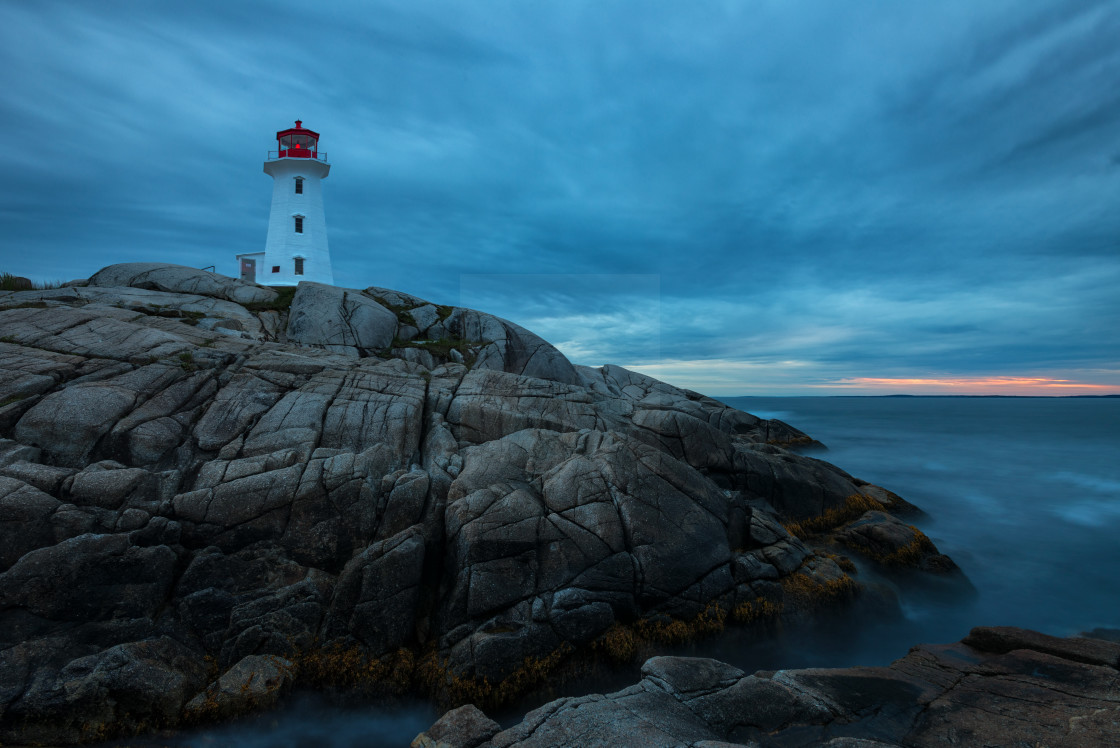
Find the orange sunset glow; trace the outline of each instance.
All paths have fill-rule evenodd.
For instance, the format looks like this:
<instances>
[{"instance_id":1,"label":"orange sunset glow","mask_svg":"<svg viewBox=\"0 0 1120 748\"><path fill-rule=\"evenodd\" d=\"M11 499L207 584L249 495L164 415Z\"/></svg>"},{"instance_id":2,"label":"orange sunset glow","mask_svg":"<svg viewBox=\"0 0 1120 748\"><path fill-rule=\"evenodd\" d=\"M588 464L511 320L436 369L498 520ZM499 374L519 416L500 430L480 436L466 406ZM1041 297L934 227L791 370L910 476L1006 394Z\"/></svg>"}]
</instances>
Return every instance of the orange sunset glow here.
<instances>
[{"instance_id":1,"label":"orange sunset glow","mask_svg":"<svg viewBox=\"0 0 1120 748\"><path fill-rule=\"evenodd\" d=\"M1120 385L1077 382L1073 380L1042 377L993 376L989 377L882 378L862 377L844 378L829 386L886 388L931 394L962 394L1049 395L1099 395L1120 393Z\"/></svg>"}]
</instances>

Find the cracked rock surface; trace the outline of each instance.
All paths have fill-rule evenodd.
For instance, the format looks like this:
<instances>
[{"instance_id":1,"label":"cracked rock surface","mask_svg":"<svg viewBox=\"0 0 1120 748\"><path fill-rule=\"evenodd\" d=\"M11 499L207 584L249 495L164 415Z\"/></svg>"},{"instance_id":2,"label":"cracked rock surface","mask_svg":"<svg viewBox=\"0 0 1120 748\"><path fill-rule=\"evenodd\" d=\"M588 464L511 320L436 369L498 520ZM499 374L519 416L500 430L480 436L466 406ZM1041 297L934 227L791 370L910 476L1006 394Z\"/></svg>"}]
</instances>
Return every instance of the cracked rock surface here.
<instances>
[{"instance_id":1,"label":"cracked rock surface","mask_svg":"<svg viewBox=\"0 0 1120 748\"><path fill-rule=\"evenodd\" d=\"M299 680L308 653L351 650L373 659L399 652L433 653L452 676L500 681L528 660L586 648L612 627L645 619L690 621L708 608L782 603L784 582L803 576L817 585L850 582L834 561L782 526L832 516L860 495L888 513L903 501L828 464L786 449L812 440L783 422L765 420L617 366L576 367L548 342L509 321L381 288L345 289L304 282L292 296L191 268L152 262L107 267L88 281L59 289L0 293L0 741L69 743L176 724L192 715L223 715L273 702L278 691Z\"/></svg>"},{"instance_id":2,"label":"cracked rock surface","mask_svg":"<svg viewBox=\"0 0 1120 748\"><path fill-rule=\"evenodd\" d=\"M469 707L448 714L415 740L412 746L443 745L477 748L571 747L593 745L632 746L755 746L762 748L825 746L833 748L932 748L936 746L1049 746L1053 748L1081 748L1115 746L1120 719L1120 643L1086 638L1061 639L1011 627L976 628L961 643L918 646L888 667L792 670L749 674L712 659L655 656L645 663L640 683L612 694L560 699L527 714L521 723L490 736L477 727L490 721L476 709L469 722L461 716Z\"/></svg>"}]
</instances>

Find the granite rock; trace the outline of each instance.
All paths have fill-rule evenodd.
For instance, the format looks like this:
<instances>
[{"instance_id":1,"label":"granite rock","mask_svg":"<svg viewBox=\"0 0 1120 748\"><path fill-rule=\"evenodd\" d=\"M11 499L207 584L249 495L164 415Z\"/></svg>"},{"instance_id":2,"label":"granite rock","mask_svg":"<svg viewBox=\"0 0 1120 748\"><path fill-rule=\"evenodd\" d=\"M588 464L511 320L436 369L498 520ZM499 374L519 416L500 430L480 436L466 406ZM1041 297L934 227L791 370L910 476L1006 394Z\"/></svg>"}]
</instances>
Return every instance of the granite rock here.
<instances>
[{"instance_id":1,"label":"granite rock","mask_svg":"<svg viewBox=\"0 0 1120 748\"><path fill-rule=\"evenodd\" d=\"M797 746L828 746L835 748L1044 745L1059 748L1085 748L1114 745L1120 713L1120 643L1083 638L1061 639L1018 628L976 628L960 644L920 645L888 667L790 670L749 674L708 658L655 657L645 663L640 683L612 694L560 699L527 714L521 722L479 743L471 726L485 719L479 714L456 732L457 721L444 717L425 736L436 730L450 746L461 739L481 748L515 748L603 745L625 746L746 745L770 748Z\"/></svg>"},{"instance_id":2,"label":"granite rock","mask_svg":"<svg viewBox=\"0 0 1120 748\"><path fill-rule=\"evenodd\" d=\"M506 319L381 288L360 291L302 282L289 309L260 307L278 301L275 291L181 266L133 263L108 267L80 286L0 295L0 530L0 743L13 742L33 723L36 741L61 743L128 732L146 720L162 725L261 708L300 676L300 664L327 650L375 660L431 652L451 679L499 684L528 663L589 650L615 627L684 625L708 611L795 611L808 593L859 587L819 548L783 527L827 514L857 495L874 496L886 512L877 525L893 531L893 494L792 449L813 441L799 431L620 367L575 367L549 343ZM665 714L634 734L668 744L682 735ZM108 672L117 661L137 677L132 691ZM262 693L249 676L276 662ZM176 652L157 668L147 652ZM726 739L712 729L692 740ZM661 697L643 690L635 703Z\"/></svg>"},{"instance_id":3,"label":"granite rock","mask_svg":"<svg viewBox=\"0 0 1120 748\"><path fill-rule=\"evenodd\" d=\"M240 304L273 301L277 296L277 292L269 288L207 271L185 266L163 263L123 263L109 266L95 273L88 281L89 287L127 287L154 290L180 294L193 294L223 299Z\"/></svg>"}]
</instances>

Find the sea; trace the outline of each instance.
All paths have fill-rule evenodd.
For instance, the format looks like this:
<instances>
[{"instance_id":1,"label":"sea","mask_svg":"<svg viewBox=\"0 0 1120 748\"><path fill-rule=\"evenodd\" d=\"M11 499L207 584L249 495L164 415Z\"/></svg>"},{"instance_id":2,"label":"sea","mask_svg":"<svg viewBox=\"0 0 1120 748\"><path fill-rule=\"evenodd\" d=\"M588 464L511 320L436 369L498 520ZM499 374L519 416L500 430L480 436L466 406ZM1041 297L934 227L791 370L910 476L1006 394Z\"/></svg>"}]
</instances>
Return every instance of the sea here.
<instances>
[{"instance_id":1,"label":"sea","mask_svg":"<svg viewBox=\"0 0 1120 748\"><path fill-rule=\"evenodd\" d=\"M961 574L942 579L914 572L883 575L861 562L857 576L875 591L851 606L804 621L741 629L663 652L669 654L716 657L748 671L792 668L890 664L915 644L957 642L974 626L1020 626L1063 637L1093 631L1115 636L1120 628L1120 398L893 397L722 397L725 403L764 418L778 418L809 434L828 448L808 454L833 463L852 475L894 491L923 510L923 514L905 520L918 526L960 566ZM413 702L363 705L333 703L316 694L295 694L275 712L201 731L135 741L130 745L356 748L405 745L439 716L431 705ZM496 717L507 726L529 709L558 696L613 691L639 678L637 666L587 674L529 698Z\"/></svg>"}]
</instances>

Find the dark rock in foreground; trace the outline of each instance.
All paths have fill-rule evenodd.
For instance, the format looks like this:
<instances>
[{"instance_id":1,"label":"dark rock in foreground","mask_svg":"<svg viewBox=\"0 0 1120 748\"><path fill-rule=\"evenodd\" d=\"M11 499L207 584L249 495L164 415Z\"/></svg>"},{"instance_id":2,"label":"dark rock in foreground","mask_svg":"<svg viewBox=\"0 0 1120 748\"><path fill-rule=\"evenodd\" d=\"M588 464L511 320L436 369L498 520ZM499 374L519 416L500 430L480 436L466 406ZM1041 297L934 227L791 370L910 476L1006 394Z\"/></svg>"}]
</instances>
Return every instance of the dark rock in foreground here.
<instances>
[{"instance_id":1,"label":"dark rock in foreground","mask_svg":"<svg viewBox=\"0 0 1120 748\"><path fill-rule=\"evenodd\" d=\"M467 706L449 713L413 742L414 748L502 748L614 746L649 748L680 746L706 747L742 745L764 748L819 746L839 748L966 746L1047 746L1051 748L1087 748L1117 745L1120 728L1120 644L1087 638L1061 639L1015 628L976 628L959 644L918 646L889 667L794 670L749 674L711 659L656 657L645 662L640 683L617 693L556 700L528 714L520 724L501 732L479 710Z\"/></svg>"},{"instance_id":2,"label":"dark rock in foreground","mask_svg":"<svg viewBox=\"0 0 1120 748\"><path fill-rule=\"evenodd\" d=\"M922 534L895 518L909 507L897 496L787 448L813 441L784 422L764 420L623 368L574 366L552 345L510 321L380 288L348 289L309 283L281 292L185 267L136 262L105 268L88 281L57 289L0 292L0 741L72 742L215 718L271 704L291 682L363 687L373 681L455 702L505 698L535 682L570 653L597 651L618 659L632 656L634 636L666 641L720 629L726 620L745 623L856 594L853 566L825 548L855 549L871 560L941 572L954 568Z\"/></svg>"}]
</instances>

